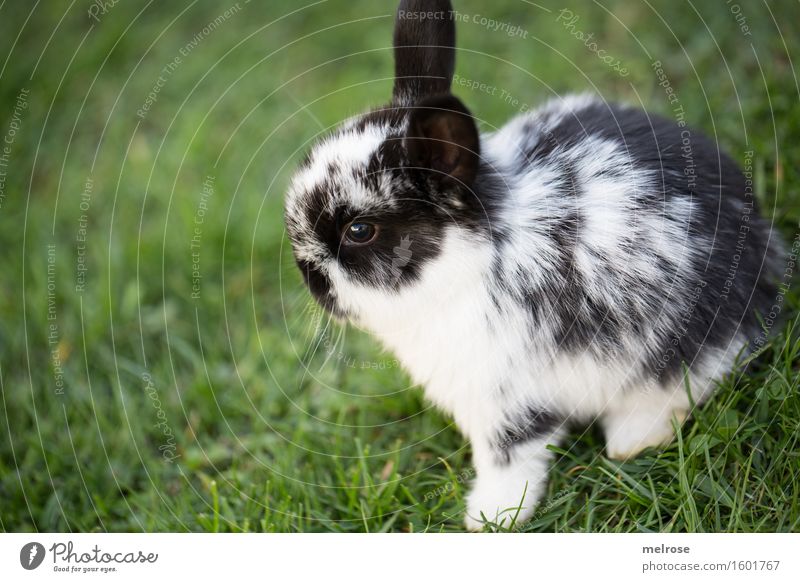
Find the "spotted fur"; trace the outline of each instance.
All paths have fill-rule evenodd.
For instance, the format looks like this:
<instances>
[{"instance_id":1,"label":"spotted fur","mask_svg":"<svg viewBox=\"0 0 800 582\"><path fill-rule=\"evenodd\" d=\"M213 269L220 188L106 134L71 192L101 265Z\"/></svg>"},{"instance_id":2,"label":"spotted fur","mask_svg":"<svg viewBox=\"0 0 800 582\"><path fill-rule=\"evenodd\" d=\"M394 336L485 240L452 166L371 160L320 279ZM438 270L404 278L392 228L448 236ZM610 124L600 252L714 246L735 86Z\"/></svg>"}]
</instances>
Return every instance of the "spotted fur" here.
<instances>
[{"instance_id":1,"label":"spotted fur","mask_svg":"<svg viewBox=\"0 0 800 582\"><path fill-rule=\"evenodd\" d=\"M600 421L606 433L608 454L621 459L670 440L672 419L684 420L693 402L702 402L760 331L758 314L769 310L782 248L769 224L758 216L741 171L711 140L668 119L587 95L558 98L512 120L497 132L479 137L467 108L448 92L454 65L452 20L412 23L398 16L395 26L396 83L391 103L348 122L313 148L293 179L286 201L286 224L297 261L312 293L323 306L373 332L401 361L433 402L451 415L472 444L477 478L467 506L467 527L481 527L482 517L503 522L511 507L520 520L530 516L544 488L549 454L546 445L562 440L567 423ZM355 248L342 244L343 228L353 220L370 221L381 229L373 245ZM402 1L398 12L450 10L449 1Z\"/></svg>"}]
</instances>

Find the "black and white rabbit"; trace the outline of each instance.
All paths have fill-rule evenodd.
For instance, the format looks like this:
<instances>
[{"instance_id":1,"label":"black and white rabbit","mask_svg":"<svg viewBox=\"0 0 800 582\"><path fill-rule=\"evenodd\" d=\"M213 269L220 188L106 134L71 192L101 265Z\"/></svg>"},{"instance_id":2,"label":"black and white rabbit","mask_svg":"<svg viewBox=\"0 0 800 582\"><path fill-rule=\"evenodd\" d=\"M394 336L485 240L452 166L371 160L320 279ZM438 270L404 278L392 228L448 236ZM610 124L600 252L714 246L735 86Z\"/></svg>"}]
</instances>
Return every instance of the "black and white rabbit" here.
<instances>
[{"instance_id":1,"label":"black and white rabbit","mask_svg":"<svg viewBox=\"0 0 800 582\"><path fill-rule=\"evenodd\" d=\"M545 445L561 441L571 421L602 423L609 457L623 459L672 439L672 417L680 421L713 392L716 382L761 332L757 313L767 311L773 300L780 255L777 235L755 211L753 197L740 170L713 142L670 120L590 96L558 97L537 110L517 116L497 132L480 136L469 110L450 92L455 60L455 28L448 0L402 0L394 29L395 79L391 103L349 121L314 146L292 180L286 203L286 225L297 262L313 295L326 309L371 331L395 354L432 401L450 414L471 444L477 477L468 499L466 526L480 529L484 517L493 522L528 519L544 491L550 454Z\"/></svg>"}]
</instances>

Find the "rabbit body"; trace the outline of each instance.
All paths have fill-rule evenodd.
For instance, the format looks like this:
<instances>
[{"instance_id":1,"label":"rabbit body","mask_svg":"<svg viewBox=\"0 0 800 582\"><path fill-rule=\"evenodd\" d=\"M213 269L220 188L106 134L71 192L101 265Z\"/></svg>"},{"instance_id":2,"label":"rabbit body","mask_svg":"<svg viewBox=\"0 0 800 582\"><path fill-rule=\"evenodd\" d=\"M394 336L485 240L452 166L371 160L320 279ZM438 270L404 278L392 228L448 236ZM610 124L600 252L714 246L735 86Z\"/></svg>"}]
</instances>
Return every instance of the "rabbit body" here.
<instances>
[{"instance_id":1,"label":"rabbit body","mask_svg":"<svg viewBox=\"0 0 800 582\"><path fill-rule=\"evenodd\" d=\"M676 122L586 95L556 98L535 111L519 115L497 131L480 136L470 112L448 91L453 72L451 21L404 23L398 16L395 29L396 81L392 103L348 122L313 148L292 182L287 200L287 228L299 266L314 296L331 311L370 331L394 352L433 403L449 413L471 443L477 478L468 499L466 526L480 529L484 518L497 523L529 519L545 490L550 444L561 444L570 423L601 422L609 456L622 459L671 440L674 422L687 418L693 401L700 404L761 332L756 313L767 311L776 294L772 280L779 270L780 246L766 221L760 218L741 171L713 142ZM419 2L403 2L400 9L411 12ZM450 2L424 2L444 10Z\"/></svg>"}]
</instances>

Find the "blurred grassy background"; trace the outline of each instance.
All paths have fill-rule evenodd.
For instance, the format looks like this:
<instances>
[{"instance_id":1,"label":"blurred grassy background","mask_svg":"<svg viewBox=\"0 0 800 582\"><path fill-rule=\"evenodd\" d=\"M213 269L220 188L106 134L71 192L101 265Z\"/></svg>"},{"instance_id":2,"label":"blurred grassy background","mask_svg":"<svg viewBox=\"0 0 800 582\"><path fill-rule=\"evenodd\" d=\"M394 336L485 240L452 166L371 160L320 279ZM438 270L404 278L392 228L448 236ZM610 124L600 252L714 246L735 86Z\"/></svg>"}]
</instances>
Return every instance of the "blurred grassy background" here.
<instances>
[{"instance_id":1,"label":"blurred grassy background","mask_svg":"<svg viewBox=\"0 0 800 582\"><path fill-rule=\"evenodd\" d=\"M0 4L0 131L7 138L0 194L0 383L0 527L4 530L407 531L459 529L470 468L468 447L446 419L428 406L391 357L355 330L327 329L299 281L282 228L282 196L291 171L314 136L349 116L386 101L392 88L391 33L394 2L367 0L145 3L29 3L17 0ZM690 124L715 136L740 164L752 150L757 196L788 240L797 235L800 210L799 4L790 0L769 3L574 1L569 4L460 0L458 76L489 86L484 90L455 89L489 131L522 109L564 92L590 90L672 116L672 108L651 64L660 60ZM539 531L765 531L798 529L798 355L797 294L793 288L782 305L787 322L747 375L735 375L698 417L683 428L680 443L627 464L608 462L595 431L576 432L577 445L559 454L547 499L529 529ZM624 77L601 60L576 31L586 34L629 72ZM514 36L480 24L480 16L522 27ZM562 8L579 18L567 29Z\"/></svg>"}]
</instances>

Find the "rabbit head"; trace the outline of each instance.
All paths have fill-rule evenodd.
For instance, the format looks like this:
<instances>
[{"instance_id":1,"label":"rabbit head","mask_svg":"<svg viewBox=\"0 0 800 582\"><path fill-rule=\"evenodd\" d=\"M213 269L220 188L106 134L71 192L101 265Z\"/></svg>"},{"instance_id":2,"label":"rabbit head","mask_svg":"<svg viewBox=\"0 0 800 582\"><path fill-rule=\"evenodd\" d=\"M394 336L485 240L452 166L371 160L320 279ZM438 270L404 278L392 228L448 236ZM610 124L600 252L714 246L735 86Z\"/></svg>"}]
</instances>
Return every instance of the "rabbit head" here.
<instances>
[{"instance_id":1,"label":"rabbit head","mask_svg":"<svg viewBox=\"0 0 800 582\"><path fill-rule=\"evenodd\" d=\"M448 225L456 224L462 227L476 221L482 207L473 190L479 163L479 139L476 125L468 109L449 92L454 68L455 29L449 1L425 2L419 0L401 2L395 21L394 40L395 78L391 103L348 121L313 147L291 181L286 204L286 227L298 265L312 293L321 305L335 314L358 320L374 296L391 297L405 292L423 277L430 264L442 254Z\"/></svg>"}]
</instances>

